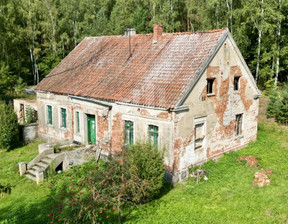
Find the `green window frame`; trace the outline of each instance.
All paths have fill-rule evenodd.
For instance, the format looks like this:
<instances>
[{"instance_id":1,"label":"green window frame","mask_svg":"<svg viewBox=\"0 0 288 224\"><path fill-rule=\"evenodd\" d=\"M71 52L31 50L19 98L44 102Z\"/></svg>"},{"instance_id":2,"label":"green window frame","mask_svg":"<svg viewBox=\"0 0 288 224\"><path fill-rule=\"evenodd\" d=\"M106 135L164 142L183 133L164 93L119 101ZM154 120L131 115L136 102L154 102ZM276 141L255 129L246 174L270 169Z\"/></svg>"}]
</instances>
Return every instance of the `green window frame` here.
<instances>
[{"instance_id":1,"label":"green window frame","mask_svg":"<svg viewBox=\"0 0 288 224\"><path fill-rule=\"evenodd\" d=\"M66 109L65 108L61 108L61 127L66 128L67 126L67 124L66 119L67 121Z\"/></svg>"},{"instance_id":2,"label":"green window frame","mask_svg":"<svg viewBox=\"0 0 288 224\"><path fill-rule=\"evenodd\" d=\"M158 126L153 125L149 125L148 127L149 141L156 147L158 147L158 142L159 130Z\"/></svg>"},{"instance_id":3,"label":"green window frame","mask_svg":"<svg viewBox=\"0 0 288 224\"><path fill-rule=\"evenodd\" d=\"M80 131L80 112L78 111L76 111L76 132L79 133Z\"/></svg>"},{"instance_id":4,"label":"green window frame","mask_svg":"<svg viewBox=\"0 0 288 224\"><path fill-rule=\"evenodd\" d=\"M47 105L47 123L51 125L53 124L52 108L52 106L51 105Z\"/></svg>"},{"instance_id":5,"label":"green window frame","mask_svg":"<svg viewBox=\"0 0 288 224\"><path fill-rule=\"evenodd\" d=\"M134 125L132 121L125 121L125 144L129 144L130 145L134 143Z\"/></svg>"}]
</instances>

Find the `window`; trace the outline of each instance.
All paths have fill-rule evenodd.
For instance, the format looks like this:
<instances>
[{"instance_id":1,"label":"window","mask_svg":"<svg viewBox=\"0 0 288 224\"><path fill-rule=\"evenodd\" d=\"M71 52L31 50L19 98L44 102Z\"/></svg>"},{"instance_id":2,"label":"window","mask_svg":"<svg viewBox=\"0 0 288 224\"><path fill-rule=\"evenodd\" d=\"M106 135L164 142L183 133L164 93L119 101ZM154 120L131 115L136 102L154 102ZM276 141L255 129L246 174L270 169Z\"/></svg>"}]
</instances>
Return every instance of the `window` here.
<instances>
[{"instance_id":1,"label":"window","mask_svg":"<svg viewBox=\"0 0 288 224\"><path fill-rule=\"evenodd\" d=\"M242 128L243 114L238 114L236 115L235 128L235 135L237 136L242 135Z\"/></svg>"},{"instance_id":2,"label":"window","mask_svg":"<svg viewBox=\"0 0 288 224\"><path fill-rule=\"evenodd\" d=\"M48 120L47 118L47 123L51 125L53 124L52 111L52 106L48 105L47 106L47 116Z\"/></svg>"},{"instance_id":3,"label":"window","mask_svg":"<svg viewBox=\"0 0 288 224\"><path fill-rule=\"evenodd\" d=\"M66 120L66 109L65 108L61 108L61 127L66 128L67 127Z\"/></svg>"},{"instance_id":4,"label":"window","mask_svg":"<svg viewBox=\"0 0 288 224\"><path fill-rule=\"evenodd\" d=\"M125 121L125 144L129 144L129 145L133 144L133 130L134 130L133 126L133 122L131 121Z\"/></svg>"},{"instance_id":5,"label":"window","mask_svg":"<svg viewBox=\"0 0 288 224\"><path fill-rule=\"evenodd\" d=\"M148 129L149 137L149 141L156 147L158 147L158 127L153 125L149 125Z\"/></svg>"},{"instance_id":6,"label":"window","mask_svg":"<svg viewBox=\"0 0 288 224\"><path fill-rule=\"evenodd\" d=\"M199 124L195 124L194 133L195 131L195 149L201 148L203 145L203 141L205 137L204 123L197 123Z\"/></svg>"},{"instance_id":7,"label":"window","mask_svg":"<svg viewBox=\"0 0 288 224\"><path fill-rule=\"evenodd\" d=\"M239 90L239 82L240 76L236 77L234 77L234 90Z\"/></svg>"},{"instance_id":8,"label":"window","mask_svg":"<svg viewBox=\"0 0 288 224\"><path fill-rule=\"evenodd\" d=\"M80 115L79 111L76 111L76 133L79 133L80 131Z\"/></svg>"},{"instance_id":9,"label":"window","mask_svg":"<svg viewBox=\"0 0 288 224\"><path fill-rule=\"evenodd\" d=\"M213 94L213 83L215 79L213 78L209 78L211 79L207 79L207 94Z\"/></svg>"}]
</instances>

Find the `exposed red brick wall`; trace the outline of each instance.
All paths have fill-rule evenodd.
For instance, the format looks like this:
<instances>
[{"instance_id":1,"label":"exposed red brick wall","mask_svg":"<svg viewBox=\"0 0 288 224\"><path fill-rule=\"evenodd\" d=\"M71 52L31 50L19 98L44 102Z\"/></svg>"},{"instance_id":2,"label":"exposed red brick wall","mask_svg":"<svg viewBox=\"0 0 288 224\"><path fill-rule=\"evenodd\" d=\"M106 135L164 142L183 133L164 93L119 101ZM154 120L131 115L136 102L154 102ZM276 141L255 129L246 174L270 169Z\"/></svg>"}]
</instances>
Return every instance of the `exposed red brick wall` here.
<instances>
[{"instance_id":1,"label":"exposed red brick wall","mask_svg":"<svg viewBox=\"0 0 288 224\"><path fill-rule=\"evenodd\" d=\"M148 112L149 111L145 109L141 109L140 112L141 115L147 116L151 116L152 115Z\"/></svg>"},{"instance_id":2,"label":"exposed red brick wall","mask_svg":"<svg viewBox=\"0 0 288 224\"><path fill-rule=\"evenodd\" d=\"M110 147L110 143L105 141L109 139L105 139L105 132L108 132L109 126L107 117L101 116L100 117L98 112L96 113L97 115L97 144L99 144L102 149L102 150L109 151Z\"/></svg>"},{"instance_id":3,"label":"exposed red brick wall","mask_svg":"<svg viewBox=\"0 0 288 224\"><path fill-rule=\"evenodd\" d=\"M162 112L158 114L157 117L163 119L168 119L169 115L169 113L167 112Z\"/></svg>"},{"instance_id":4,"label":"exposed red brick wall","mask_svg":"<svg viewBox=\"0 0 288 224\"><path fill-rule=\"evenodd\" d=\"M112 132L111 147L112 153L113 153L121 151L122 147L124 143L124 139L125 135L124 130L125 132L124 124L124 120L122 119L122 115L119 113L118 113L113 117L112 126Z\"/></svg>"}]
</instances>

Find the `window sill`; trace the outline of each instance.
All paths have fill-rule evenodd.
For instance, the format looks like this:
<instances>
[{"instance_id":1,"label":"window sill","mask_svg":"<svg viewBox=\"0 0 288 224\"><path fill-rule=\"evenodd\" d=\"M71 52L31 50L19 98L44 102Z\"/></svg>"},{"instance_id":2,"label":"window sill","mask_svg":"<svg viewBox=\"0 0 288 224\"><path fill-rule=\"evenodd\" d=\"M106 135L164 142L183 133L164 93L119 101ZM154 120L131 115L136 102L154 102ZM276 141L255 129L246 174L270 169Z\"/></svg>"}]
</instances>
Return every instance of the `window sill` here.
<instances>
[{"instance_id":1,"label":"window sill","mask_svg":"<svg viewBox=\"0 0 288 224\"><path fill-rule=\"evenodd\" d=\"M206 137L204 136L203 136L196 138L195 141L202 140Z\"/></svg>"},{"instance_id":2,"label":"window sill","mask_svg":"<svg viewBox=\"0 0 288 224\"><path fill-rule=\"evenodd\" d=\"M199 151L201 150L204 149L202 145L200 146L195 146L195 152L196 150Z\"/></svg>"},{"instance_id":3,"label":"window sill","mask_svg":"<svg viewBox=\"0 0 288 224\"><path fill-rule=\"evenodd\" d=\"M215 93L210 93L206 95L208 96L206 97L210 97L215 96Z\"/></svg>"},{"instance_id":4,"label":"window sill","mask_svg":"<svg viewBox=\"0 0 288 224\"><path fill-rule=\"evenodd\" d=\"M239 140L245 137L242 135L238 135L240 136L235 136L234 141Z\"/></svg>"}]
</instances>

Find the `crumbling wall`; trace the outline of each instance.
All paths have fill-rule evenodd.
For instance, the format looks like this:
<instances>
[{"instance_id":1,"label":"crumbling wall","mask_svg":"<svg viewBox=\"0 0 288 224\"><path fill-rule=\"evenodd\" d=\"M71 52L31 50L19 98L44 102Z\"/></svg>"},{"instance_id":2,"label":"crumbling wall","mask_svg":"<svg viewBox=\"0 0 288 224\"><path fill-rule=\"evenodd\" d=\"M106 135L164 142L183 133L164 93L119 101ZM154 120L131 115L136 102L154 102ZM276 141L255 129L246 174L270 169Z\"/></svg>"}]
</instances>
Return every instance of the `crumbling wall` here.
<instances>
[{"instance_id":1,"label":"crumbling wall","mask_svg":"<svg viewBox=\"0 0 288 224\"><path fill-rule=\"evenodd\" d=\"M245 146L251 141L256 140L257 136L258 99L253 99L258 93L247 71L229 38L228 38L220 49L184 103L184 105L189 106L189 111L176 114L178 122L175 126L174 155L174 160L173 173L187 172L188 167L192 165L200 164L206 161L220 156L229 151L239 149ZM195 150L195 126L194 121L201 118L205 124L205 137L203 141L203 147ZM235 137L235 119L237 114L243 114L242 134ZM207 79L215 78L213 84L213 94L207 94ZM239 90L234 90L234 76L240 76Z\"/></svg>"}]
</instances>

